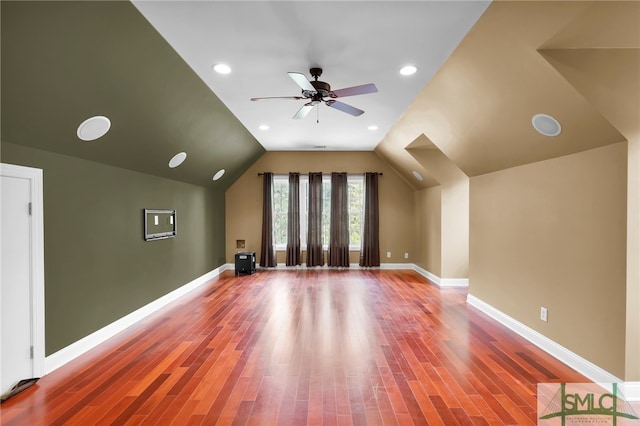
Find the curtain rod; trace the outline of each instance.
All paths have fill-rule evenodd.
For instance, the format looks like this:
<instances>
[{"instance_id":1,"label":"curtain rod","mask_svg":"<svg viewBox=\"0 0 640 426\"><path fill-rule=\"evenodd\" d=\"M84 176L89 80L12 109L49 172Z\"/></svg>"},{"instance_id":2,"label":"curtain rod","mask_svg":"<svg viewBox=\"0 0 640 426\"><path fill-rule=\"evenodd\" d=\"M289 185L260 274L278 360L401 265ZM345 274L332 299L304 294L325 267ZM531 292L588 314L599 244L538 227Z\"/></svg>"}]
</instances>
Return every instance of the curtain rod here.
<instances>
[{"instance_id":1,"label":"curtain rod","mask_svg":"<svg viewBox=\"0 0 640 426\"><path fill-rule=\"evenodd\" d=\"M260 172L256 174L259 176L262 176L266 173L264 172ZM381 172L375 172L377 175L382 176L383 176L383 173ZM346 173L349 174L353 174L351 175L360 174L365 174L363 173ZM298 172L292 172L295 173L300 173ZM287 173L281 173L284 174L289 174ZM329 174L328 172L327 174Z\"/></svg>"}]
</instances>

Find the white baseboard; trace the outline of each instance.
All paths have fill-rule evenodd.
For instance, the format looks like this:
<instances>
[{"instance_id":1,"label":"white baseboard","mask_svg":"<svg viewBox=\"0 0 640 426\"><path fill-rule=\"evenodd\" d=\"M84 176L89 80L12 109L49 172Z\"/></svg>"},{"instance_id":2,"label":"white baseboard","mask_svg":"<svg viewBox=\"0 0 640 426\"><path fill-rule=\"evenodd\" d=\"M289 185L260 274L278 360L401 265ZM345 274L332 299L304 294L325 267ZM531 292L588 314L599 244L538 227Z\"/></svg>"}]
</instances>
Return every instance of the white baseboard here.
<instances>
[{"instance_id":1,"label":"white baseboard","mask_svg":"<svg viewBox=\"0 0 640 426\"><path fill-rule=\"evenodd\" d=\"M435 284L440 287L469 287L469 282L468 278L443 278L439 277L432 273L414 264L412 269L414 270Z\"/></svg>"},{"instance_id":2,"label":"white baseboard","mask_svg":"<svg viewBox=\"0 0 640 426\"><path fill-rule=\"evenodd\" d=\"M441 278L441 287L468 287L469 285L469 280L466 278Z\"/></svg>"},{"instance_id":3,"label":"white baseboard","mask_svg":"<svg viewBox=\"0 0 640 426\"><path fill-rule=\"evenodd\" d=\"M414 268L413 269L418 273L426 278L438 286L441 286L441 278L430 272L414 264Z\"/></svg>"},{"instance_id":4,"label":"white baseboard","mask_svg":"<svg viewBox=\"0 0 640 426\"><path fill-rule=\"evenodd\" d=\"M360 270L361 269L378 269L391 270L410 269L414 269L415 265L411 263L381 263L379 267L362 267L358 264L351 263L348 269ZM278 263L275 269L282 270L294 270L306 268L306 264L304 263L298 266L287 266L283 263ZM310 267L316 269L333 269L326 264L322 266ZM272 268L265 268L257 266L258 269L265 269L263 270L274 269Z\"/></svg>"},{"instance_id":5,"label":"white baseboard","mask_svg":"<svg viewBox=\"0 0 640 426\"><path fill-rule=\"evenodd\" d=\"M356 264L351 264L349 269L369 269L392 270L414 270L435 284L440 287L468 287L470 281L466 278L441 278L430 272L412 263L381 263L379 267L368 268L364 268ZM257 266L258 269L267 270L271 269L286 270L295 270L303 268L306 268L306 263L299 266L287 266L283 263L278 263L275 268L264 268ZM314 269L328 269L330 268L326 265L319 267L314 267ZM233 268L234 268L233 264L228 264Z\"/></svg>"},{"instance_id":6,"label":"white baseboard","mask_svg":"<svg viewBox=\"0 0 640 426\"><path fill-rule=\"evenodd\" d=\"M382 270L414 270L415 266L413 263L381 263L380 267L378 267Z\"/></svg>"},{"instance_id":7,"label":"white baseboard","mask_svg":"<svg viewBox=\"0 0 640 426\"><path fill-rule=\"evenodd\" d=\"M620 384L621 389L622 393L627 401L631 401L635 402L640 401L640 381L635 382L625 382Z\"/></svg>"},{"instance_id":8,"label":"white baseboard","mask_svg":"<svg viewBox=\"0 0 640 426\"><path fill-rule=\"evenodd\" d=\"M211 280L216 277L225 270L234 269L233 264L225 264L201 276L127 315L85 337L58 351L50 355L45 358L45 374L48 374L60 367L76 358L122 331L140 321L158 310Z\"/></svg>"},{"instance_id":9,"label":"white baseboard","mask_svg":"<svg viewBox=\"0 0 640 426\"><path fill-rule=\"evenodd\" d=\"M557 343L520 322L485 302L470 294L467 294L467 303L476 308L526 339L538 347L583 375L595 383L620 383L621 391L628 401L640 401L640 382L625 382L589 361L583 358Z\"/></svg>"}]
</instances>

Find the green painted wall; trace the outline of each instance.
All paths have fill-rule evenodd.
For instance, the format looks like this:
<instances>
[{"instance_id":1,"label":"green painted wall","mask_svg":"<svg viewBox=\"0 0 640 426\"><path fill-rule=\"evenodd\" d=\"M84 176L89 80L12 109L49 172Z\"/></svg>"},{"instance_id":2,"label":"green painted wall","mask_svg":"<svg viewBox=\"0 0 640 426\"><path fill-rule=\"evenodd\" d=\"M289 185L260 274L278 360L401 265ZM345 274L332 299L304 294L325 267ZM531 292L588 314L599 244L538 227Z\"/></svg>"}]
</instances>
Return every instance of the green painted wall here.
<instances>
[{"instance_id":1,"label":"green painted wall","mask_svg":"<svg viewBox=\"0 0 640 426\"><path fill-rule=\"evenodd\" d=\"M46 356L53 353L223 264L225 260L225 211L223 191L153 176L77 158L4 142L1 147L1 162L44 169L45 293ZM143 208L177 209L177 238L146 242L143 238Z\"/></svg>"},{"instance_id":2,"label":"green painted wall","mask_svg":"<svg viewBox=\"0 0 640 426\"><path fill-rule=\"evenodd\" d=\"M2 141L58 153L192 184L226 188L265 152L263 147L133 5L127 1L56 1L2 2L0 6L0 48L2 69L0 75L2 94L0 98ZM76 135L78 125L93 115L106 115L112 122L109 132L95 143L83 143ZM185 164L175 169L168 168L167 163L176 154L183 151L189 154ZM212 176L223 167L227 171L222 179L213 183Z\"/></svg>"}]
</instances>

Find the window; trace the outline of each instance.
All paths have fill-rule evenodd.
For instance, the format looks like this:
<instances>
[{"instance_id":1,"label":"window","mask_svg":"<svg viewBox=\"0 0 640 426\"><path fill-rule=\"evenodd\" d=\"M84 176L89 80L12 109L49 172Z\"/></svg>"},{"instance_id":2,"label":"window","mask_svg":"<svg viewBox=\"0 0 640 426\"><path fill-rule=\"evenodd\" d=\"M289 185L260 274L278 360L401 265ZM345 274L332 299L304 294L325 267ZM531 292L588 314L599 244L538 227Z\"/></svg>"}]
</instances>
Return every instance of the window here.
<instances>
[{"instance_id":1,"label":"window","mask_svg":"<svg viewBox=\"0 0 640 426\"><path fill-rule=\"evenodd\" d=\"M359 249L361 246L364 221L364 180L363 176L348 176L348 183L349 220L350 248L353 249Z\"/></svg>"},{"instance_id":2,"label":"window","mask_svg":"<svg viewBox=\"0 0 640 426\"><path fill-rule=\"evenodd\" d=\"M288 185L288 178L283 179L274 175L273 186L273 233L274 231L273 240L277 250L279 247L286 248L287 240L288 205L288 194L289 190Z\"/></svg>"},{"instance_id":3,"label":"window","mask_svg":"<svg viewBox=\"0 0 640 426\"><path fill-rule=\"evenodd\" d=\"M322 200L322 236L323 248L327 250L330 236L330 224L331 192L331 180L330 176L323 175Z\"/></svg>"},{"instance_id":4,"label":"window","mask_svg":"<svg viewBox=\"0 0 640 426\"><path fill-rule=\"evenodd\" d=\"M287 175L274 175L273 186L273 217L274 243L277 250L285 250L287 242L288 200L289 183ZM349 217L350 249L360 250L364 209L364 180L362 176L348 176ZM308 206L308 195L309 191L308 176L300 175L300 210L301 242L302 250L306 249ZM331 191L330 175L324 175L323 180L323 199L322 230L323 246L327 249L329 240L329 230Z\"/></svg>"}]
</instances>

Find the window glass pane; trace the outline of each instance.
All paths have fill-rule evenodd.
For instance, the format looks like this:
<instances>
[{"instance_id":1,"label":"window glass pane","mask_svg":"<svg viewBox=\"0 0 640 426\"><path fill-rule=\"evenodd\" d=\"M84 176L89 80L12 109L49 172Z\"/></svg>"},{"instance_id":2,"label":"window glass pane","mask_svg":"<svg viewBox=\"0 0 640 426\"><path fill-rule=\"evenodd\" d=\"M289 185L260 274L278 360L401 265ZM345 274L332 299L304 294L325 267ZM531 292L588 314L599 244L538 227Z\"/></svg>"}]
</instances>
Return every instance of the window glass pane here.
<instances>
[{"instance_id":1,"label":"window glass pane","mask_svg":"<svg viewBox=\"0 0 640 426\"><path fill-rule=\"evenodd\" d=\"M274 176L273 189L273 234L274 244L279 245L286 245L287 241L288 202L288 177L284 176Z\"/></svg>"},{"instance_id":2,"label":"window glass pane","mask_svg":"<svg viewBox=\"0 0 640 426\"><path fill-rule=\"evenodd\" d=\"M287 214L276 214L274 217L274 243L277 245L286 245L287 241Z\"/></svg>"},{"instance_id":3,"label":"window glass pane","mask_svg":"<svg viewBox=\"0 0 640 426\"><path fill-rule=\"evenodd\" d=\"M360 245L361 241L362 215L358 214L354 215L352 213L349 217L350 245Z\"/></svg>"},{"instance_id":4,"label":"window glass pane","mask_svg":"<svg viewBox=\"0 0 640 426\"><path fill-rule=\"evenodd\" d=\"M300 233L301 247L306 248L308 229L307 222L308 224L308 196L309 190L308 177L304 176L305 177L301 176L300 181Z\"/></svg>"},{"instance_id":5,"label":"window glass pane","mask_svg":"<svg viewBox=\"0 0 640 426\"><path fill-rule=\"evenodd\" d=\"M274 212L287 212L288 206L288 181L276 180L274 178L274 185L273 204Z\"/></svg>"},{"instance_id":6,"label":"window glass pane","mask_svg":"<svg viewBox=\"0 0 640 426\"><path fill-rule=\"evenodd\" d=\"M328 177L323 177L323 188L322 221L322 240L323 246L328 246L329 242L330 228L330 220L331 198L331 184L330 177L326 176Z\"/></svg>"},{"instance_id":7,"label":"window glass pane","mask_svg":"<svg viewBox=\"0 0 640 426\"><path fill-rule=\"evenodd\" d=\"M360 246L363 226L364 184L362 177L350 176L348 182L349 217L350 246Z\"/></svg>"}]
</instances>

